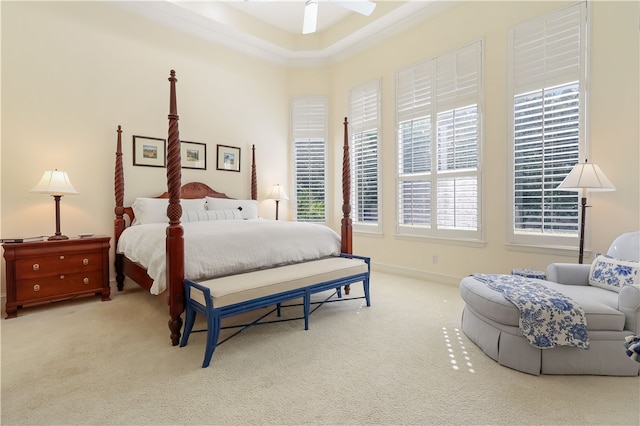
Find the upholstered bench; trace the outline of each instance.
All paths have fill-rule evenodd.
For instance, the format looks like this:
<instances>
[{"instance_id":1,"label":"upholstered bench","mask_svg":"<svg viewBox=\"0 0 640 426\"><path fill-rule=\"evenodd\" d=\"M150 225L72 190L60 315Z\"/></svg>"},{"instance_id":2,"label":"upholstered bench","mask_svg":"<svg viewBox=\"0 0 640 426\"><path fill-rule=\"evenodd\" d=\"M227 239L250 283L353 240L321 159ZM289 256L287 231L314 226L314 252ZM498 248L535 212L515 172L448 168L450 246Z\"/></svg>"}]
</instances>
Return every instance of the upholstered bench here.
<instances>
[{"instance_id":1,"label":"upholstered bench","mask_svg":"<svg viewBox=\"0 0 640 426\"><path fill-rule=\"evenodd\" d=\"M333 257L307 262L299 263L216 278L199 282L185 279L186 312L185 327L180 346L186 345L194 324L196 314L203 314L207 320L207 338L203 368L208 366L218 341L221 325L221 319L241 313L299 298L303 298L304 322L306 331L308 329L309 315L312 294L332 289L336 289L341 298L341 286L362 282L367 306L370 306L369 278L370 274L370 258L344 254L338 257Z\"/></svg>"}]
</instances>

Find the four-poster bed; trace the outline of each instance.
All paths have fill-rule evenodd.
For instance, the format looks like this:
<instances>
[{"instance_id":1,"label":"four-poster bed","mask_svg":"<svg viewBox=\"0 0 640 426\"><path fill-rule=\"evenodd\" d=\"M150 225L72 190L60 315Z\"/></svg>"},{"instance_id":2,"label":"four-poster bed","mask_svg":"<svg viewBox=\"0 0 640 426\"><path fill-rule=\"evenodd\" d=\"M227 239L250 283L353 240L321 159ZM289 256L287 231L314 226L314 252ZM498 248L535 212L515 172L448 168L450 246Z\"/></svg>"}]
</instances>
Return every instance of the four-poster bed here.
<instances>
[{"instance_id":1,"label":"four-poster bed","mask_svg":"<svg viewBox=\"0 0 640 426\"><path fill-rule=\"evenodd\" d=\"M180 200L215 199L234 200L225 194L214 190L205 184L197 182L181 184L180 140L179 135L176 96L176 77L173 69L170 74L170 92L169 125L167 145L167 192L155 198L168 199L166 206L166 215L169 221L163 225L165 246L162 250L163 260L166 271L166 288L168 293L170 317L169 323L171 341L174 346L179 343L183 321L181 316L185 309L184 289L185 269L185 230L181 223L184 212ZM124 174L122 160L122 128L118 125L114 183L115 201L115 214L114 229L116 248L118 248L121 237L130 224L136 219L133 207L124 207ZM348 136L348 123L345 117L344 124L344 134L342 176L343 204L342 208L341 233L337 238L337 246L335 255L352 253L352 222L350 216L350 166ZM150 270L125 255L116 249L115 267L118 290L123 290L125 275L147 290L152 289L156 277L152 278L149 274ZM251 200L257 200L257 185L255 155L255 145L252 149L251 180ZM315 257L328 255L313 253ZM316 228L327 228L316 224ZM313 224L297 224L303 226Z\"/></svg>"}]
</instances>

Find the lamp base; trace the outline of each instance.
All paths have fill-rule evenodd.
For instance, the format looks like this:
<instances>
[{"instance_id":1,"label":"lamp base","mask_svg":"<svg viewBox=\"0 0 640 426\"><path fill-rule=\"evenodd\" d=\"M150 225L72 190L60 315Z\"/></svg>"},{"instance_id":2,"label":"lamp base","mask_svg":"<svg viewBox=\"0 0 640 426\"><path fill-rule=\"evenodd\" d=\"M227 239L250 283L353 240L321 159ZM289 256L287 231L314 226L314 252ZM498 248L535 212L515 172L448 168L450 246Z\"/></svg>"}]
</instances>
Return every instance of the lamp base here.
<instances>
[{"instance_id":1,"label":"lamp base","mask_svg":"<svg viewBox=\"0 0 640 426\"><path fill-rule=\"evenodd\" d=\"M54 194L55 208L55 217L56 231L54 235L48 238L49 241L62 240L67 240L70 238L65 235L61 234L60 227L60 205L61 195Z\"/></svg>"},{"instance_id":2,"label":"lamp base","mask_svg":"<svg viewBox=\"0 0 640 426\"><path fill-rule=\"evenodd\" d=\"M69 237L65 235L57 234L52 236L51 236L47 239L48 241L57 240L65 240L69 239Z\"/></svg>"}]
</instances>

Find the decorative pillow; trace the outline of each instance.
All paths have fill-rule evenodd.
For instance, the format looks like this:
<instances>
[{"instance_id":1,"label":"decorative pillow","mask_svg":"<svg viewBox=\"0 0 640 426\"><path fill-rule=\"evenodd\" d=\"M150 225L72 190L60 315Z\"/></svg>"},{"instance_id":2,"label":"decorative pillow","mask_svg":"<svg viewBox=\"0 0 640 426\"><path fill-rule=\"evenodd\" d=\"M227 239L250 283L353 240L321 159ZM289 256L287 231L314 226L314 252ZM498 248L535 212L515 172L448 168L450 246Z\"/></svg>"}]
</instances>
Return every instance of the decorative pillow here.
<instances>
[{"instance_id":1,"label":"decorative pillow","mask_svg":"<svg viewBox=\"0 0 640 426\"><path fill-rule=\"evenodd\" d=\"M242 220L243 218L239 209L228 209L226 210L216 210L192 211L184 212L182 218L183 223L184 222L211 221L212 220Z\"/></svg>"},{"instance_id":2,"label":"decorative pillow","mask_svg":"<svg viewBox=\"0 0 640 426\"><path fill-rule=\"evenodd\" d=\"M206 200L206 206L207 210L220 210L237 209L241 212L243 219L258 219L258 205L257 200L243 200L219 198L207 197Z\"/></svg>"},{"instance_id":3,"label":"decorative pillow","mask_svg":"<svg viewBox=\"0 0 640 426\"><path fill-rule=\"evenodd\" d=\"M620 292L621 288L626 285L639 284L640 280L639 276L640 262L628 261L617 259L607 255L600 255L594 259L590 269L589 280L590 285L606 289L611 291Z\"/></svg>"},{"instance_id":4,"label":"decorative pillow","mask_svg":"<svg viewBox=\"0 0 640 426\"><path fill-rule=\"evenodd\" d=\"M168 223L167 210L169 200L165 198L148 198L138 197L132 205L133 212L134 210L135 219L132 225L140 224L161 223ZM183 211L205 211L205 198L199 199L181 199L181 203Z\"/></svg>"},{"instance_id":5,"label":"decorative pillow","mask_svg":"<svg viewBox=\"0 0 640 426\"><path fill-rule=\"evenodd\" d=\"M206 198L200 198L198 199L181 199L180 201L182 208L182 212L189 211L206 211Z\"/></svg>"}]
</instances>

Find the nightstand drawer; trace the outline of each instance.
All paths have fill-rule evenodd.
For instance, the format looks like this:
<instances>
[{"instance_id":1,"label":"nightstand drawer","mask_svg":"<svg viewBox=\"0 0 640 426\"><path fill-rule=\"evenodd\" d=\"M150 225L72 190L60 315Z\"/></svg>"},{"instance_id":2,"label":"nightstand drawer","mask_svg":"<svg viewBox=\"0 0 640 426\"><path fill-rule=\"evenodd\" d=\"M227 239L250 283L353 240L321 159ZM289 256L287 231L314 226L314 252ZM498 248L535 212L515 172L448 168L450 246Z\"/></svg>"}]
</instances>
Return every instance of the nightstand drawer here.
<instances>
[{"instance_id":1,"label":"nightstand drawer","mask_svg":"<svg viewBox=\"0 0 640 426\"><path fill-rule=\"evenodd\" d=\"M17 302L50 297L58 295L70 295L74 293L85 292L102 291L102 270L89 271L76 273L69 273L39 278L34 278L19 280L16 283L16 300Z\"/></svg>"},{"instance_id":2,"label":"nightstand drawer","mask_svg":"<svg viewBox=\"0 0 640 426\"><path fill-rule=\"evenodd\" d=\"M69 274L77 272L100 270L102 266L102 253L97 252L86 253L60 254L45 256L34 258L18 259L15 263L16 279L20 280L29 278L33 278L57 275L61 272Z\"/></svg>"}]
</instances>

